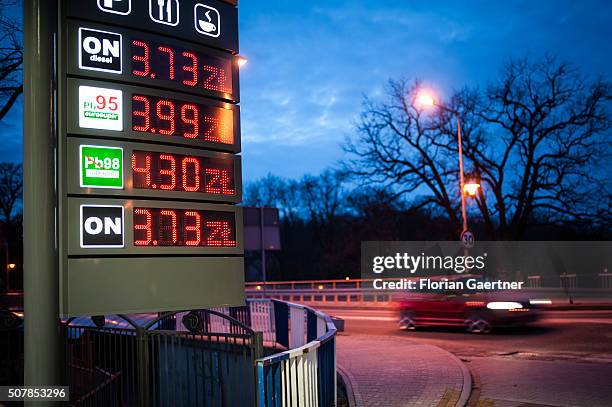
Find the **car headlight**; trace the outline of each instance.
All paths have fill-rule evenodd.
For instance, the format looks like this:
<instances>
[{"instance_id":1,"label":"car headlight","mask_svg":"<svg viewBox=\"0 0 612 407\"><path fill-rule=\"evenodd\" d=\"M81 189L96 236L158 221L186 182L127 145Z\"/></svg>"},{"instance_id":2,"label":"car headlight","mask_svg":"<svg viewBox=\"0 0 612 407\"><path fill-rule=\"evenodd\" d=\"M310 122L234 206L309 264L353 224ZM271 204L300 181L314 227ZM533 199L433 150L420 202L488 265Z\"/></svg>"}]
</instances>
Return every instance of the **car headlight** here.
<instances>
[{"instance_id":1,"label":"car headlight","mask_svg":"<svg viewBox=\"0 0 612 407\"><path fill-rule=\"evenodd\" d=\"M522 304L521 304L517 302L489 302L486 307L489 309L496 310L508 310L513 309L522 308Z\"/></svg>"},{"instance_id":2,"label":"car headlight","mask_svg":"<svg viewBox=\"0 0 612 407\"><path fill-rule=\"evenodd\" d=\"M533 299L528 302L532 305L551 305L552 303L553 302L549 299Z\"/></svg>"}]
</instances>

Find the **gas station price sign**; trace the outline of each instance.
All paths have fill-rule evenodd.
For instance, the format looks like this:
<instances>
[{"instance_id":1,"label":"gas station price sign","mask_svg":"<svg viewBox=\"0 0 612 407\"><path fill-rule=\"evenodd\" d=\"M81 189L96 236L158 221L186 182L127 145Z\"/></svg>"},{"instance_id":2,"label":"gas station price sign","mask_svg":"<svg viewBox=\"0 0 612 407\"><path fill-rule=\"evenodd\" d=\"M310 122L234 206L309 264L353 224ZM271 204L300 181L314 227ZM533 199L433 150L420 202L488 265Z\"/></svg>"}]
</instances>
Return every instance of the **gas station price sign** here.
<instances>
[{"instance_id":1,"label":"gas station price sign","mask_svg":"<svg viewBox=\"0 0 612 407\"><path fill-rule=\"evenodd\" d=\"M232 123L232 112L226 109L222 109L191 102L138 94L133 94L131 112L133 132L156 134L195 140L201 140L218 143L233 144Z\"/></svg>"},{"instance_id":2,"label":"gas station price sign","mask_svg":"<svg viewBox=\"0 0 612 407\"><path fill-rule=\"evenodd\" d=\"M196 306L235 305L244 303L242 209L234 205L242 200L240 133L237 15L235 0L60 0L58 87L58 179L60 271L61 313L66 316L99 312L102 305L108 313L178 310ZM163 292L167 273L185 290ZM211 305L206 298L220 298L212 281L225 288L224 299ZM129 296L115 295L117 285ZM121 278L106 283L105 278L116 278L119 269ZM111 304L99 297L114 298Z\"/></svg>"},{"instance_id":3,"label":"gas station price sign","mask_svg":"<svg viewBox=\"0 0 612 407\"><path fill-rule=\"evenodd\" d=\"M111 28L97 24L70 22L67 27L69 42L73 42L67 65L68 73L76 75L85 74L89 77L116 80L163 88L235 102L239 102L238 75L238 59L236 55L201 46L193 43L127 29Z\"/></svg>"},{"instance_id":4,"label":"gas station price sign","mask_svg":"<svg viewBox=\"0 0 612 407\"><path fill-rule=\"evenodd\" d=\"M132 139L140 141L179 145L231 152L240 152L240 110L238 105L196 96L127 85L80 79L68 78L68 104L72 107L68 111L68 133L78 135L91 135L103 138Z\"/></svg>"}]
</instances>

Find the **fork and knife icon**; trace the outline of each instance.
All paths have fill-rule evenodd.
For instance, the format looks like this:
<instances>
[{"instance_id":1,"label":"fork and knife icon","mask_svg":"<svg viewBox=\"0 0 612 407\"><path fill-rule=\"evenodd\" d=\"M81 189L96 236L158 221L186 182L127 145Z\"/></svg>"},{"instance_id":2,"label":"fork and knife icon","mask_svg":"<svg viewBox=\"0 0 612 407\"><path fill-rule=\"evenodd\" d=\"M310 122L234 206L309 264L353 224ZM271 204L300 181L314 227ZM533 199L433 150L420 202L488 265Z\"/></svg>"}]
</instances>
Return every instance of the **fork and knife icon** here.
<instances>
[{"instance_id":1,"label":"fork and knife icon","mask_svg":"<svg viewBox=\"0 0 612 407\"><path fill-rule=\"evenodd\" d=\"M173 21L172 8L172 0L157 0L158 12L159 17L158 17L160 21L164 21L171 22ZM164 19L164 8L165 10L166 17Z\"/></svg>"}]
</instances>

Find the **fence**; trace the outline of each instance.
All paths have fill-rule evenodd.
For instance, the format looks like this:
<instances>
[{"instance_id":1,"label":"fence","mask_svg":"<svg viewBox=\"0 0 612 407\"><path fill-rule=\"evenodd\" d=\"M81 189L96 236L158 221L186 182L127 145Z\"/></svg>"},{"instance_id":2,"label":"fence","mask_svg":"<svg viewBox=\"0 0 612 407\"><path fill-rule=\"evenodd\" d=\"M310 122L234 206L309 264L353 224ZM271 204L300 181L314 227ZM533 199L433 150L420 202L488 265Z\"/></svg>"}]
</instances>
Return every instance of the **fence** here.
<instances>
[{"instance_id":1,"label":"fence","mask_svg":"<svg viewBox=\"0 0 612 407\"><path fill-rule=\"evenodd\" d=\"M264 291L264 284L260 282L246 283L246 292L249 298L253 299L267 297L286 301L303 303L318 307L333 307L337 306L348 307L388 308L397 300L405 296L406 292L402 290L390 290L376 289L372 287L374 280L369 279L339 280L279 281L266 283ZM534 299L549 299L556 303L565 303L569 296L582 302L607 302L612 301L612 273L601 273L597 275L587 275L565 274L547 277L537 276L527 276L524 281L523 293ZM467 275L457 275L452 278L476 277ZM582 282L590 280L593 284L581 286ZM398 280L385 278L380 281L396 281Z\"/></svg>"},{"instance_id":2,"label":"fence","mask_svg":"<svg viewBox=\"0 0 612 407\"><path fill-rule=\"evenodd\" d=\"M60 327L63 355L62 374L63 382L70 386L71 406L238 406L287 406L292 405L325 407L335 405L336 380L335 375L335 328L327 316L309 308L274 300L249 300L246 307L221 308L160 314L118 315L106 317L80 317L63 321ZM275 357L303 365L300 355L308 354L309 370L301 370L299 388L290 380L282 383L281 393L296 395L283 401L260 389L277 388L274 376L258 374L261 369L270 369L276 364ZM15 384L13 376L0 384ZM300 311L304 317L302 326L298 323ZM22 341L23 330L19 327L18 332ZM296 370L287 373L297 375ZM299 349L290 349L299 344Z\"/></svg>"},{"instance_id":3,"label":"fence","mask_svg":"<svg viewBox=\"0 0 612 407\"><path fill-rule=\"evenodd\" d=\"M288 329L280 329L277 322L276 341L291 349L286 351L257 360L258 406L263 407L298 406L311 407L336 405L336 387L335 328L331 319L326 315L306 306L290 303L277 301L273 303L275 318L280 324L289 323Z\"/></svg>"}]
</instances>

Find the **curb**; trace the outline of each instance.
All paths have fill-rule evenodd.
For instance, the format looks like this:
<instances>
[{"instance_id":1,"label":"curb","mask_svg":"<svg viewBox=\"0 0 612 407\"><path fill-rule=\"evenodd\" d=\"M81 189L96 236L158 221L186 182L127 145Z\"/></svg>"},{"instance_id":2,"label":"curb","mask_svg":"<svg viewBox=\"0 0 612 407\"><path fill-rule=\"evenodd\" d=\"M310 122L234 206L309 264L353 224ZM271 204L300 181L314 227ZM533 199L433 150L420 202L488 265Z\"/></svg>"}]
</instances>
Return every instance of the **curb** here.
<instances>
[{"instance_id":1,"label":"curb","mask_svg":"<svg viewBox=\"0 0 612 407\"><path fill-rule=\"evenodd\" d=\"M353 384L353 379L351 374L339 365L337 365L336 368L337 372L341 377L344 383L347 395L348 403L350 407L360 407L364 404L360 399L360 403L358 405L353 389L354 385Z\"/></svg>"},{"instance_id":2,"label":"curb","mask_svg":"<svg viewBox=\"0 0 612 407\"><path fill-rule=\"evenodd\" d=\"M461 371L463 378L463 383L461 392L460 396L455 405L457 407L465 407L467 404L471 394L472 390L472 377L469 369L465 363L461 361L458 357L451 353L441 348L436 346L438 348L442 351L447 353L453 361L457 364ZM435 346L434 344L429 346Z\"/></svg>"}]
</instances>

